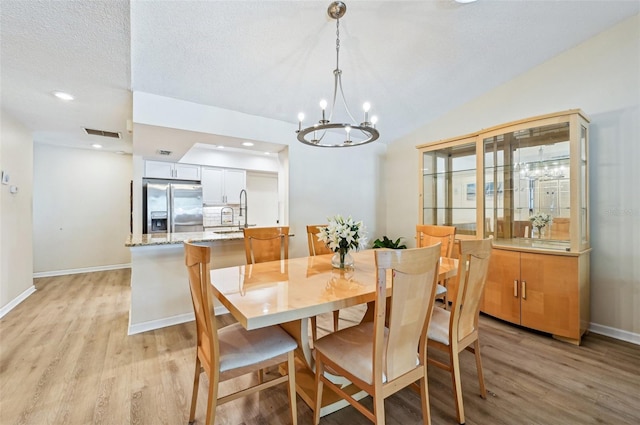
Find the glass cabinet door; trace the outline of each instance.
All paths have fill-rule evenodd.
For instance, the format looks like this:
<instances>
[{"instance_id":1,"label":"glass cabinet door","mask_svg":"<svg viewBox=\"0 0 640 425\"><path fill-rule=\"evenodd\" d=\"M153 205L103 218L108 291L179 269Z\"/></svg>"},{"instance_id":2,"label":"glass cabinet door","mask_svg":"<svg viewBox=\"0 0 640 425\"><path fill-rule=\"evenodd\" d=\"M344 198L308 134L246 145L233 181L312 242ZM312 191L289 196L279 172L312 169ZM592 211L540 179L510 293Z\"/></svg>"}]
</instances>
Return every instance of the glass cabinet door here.
<instances>
[{"instance_id":1,"label":"glass cabinet door","mask_svg":"<svg viewBox=\"0 0 640 425\"><path fill-rule=\"evenodd\" d=\"M563 249L569 246L570 235L569 228L571 213L570 172L570 128L568 122L551 124L532 128L517 129L483 138L484 154L485 203L484 214L484 235L492 235L496 241L506 241L518 243L521 239L528 244L533 240L538 244L544 243L546 247Z\"/></svg>"},{"instance_id":2,"label":"glass cabinet door","mask_svg":"<svg viewBox=\"0 0 640 425\"><path fill-rule=\"evenodd\" d=\"M579 177L580 197L579 201L580 213L580 248L589 247L589 236L588 227L589 219L587 214L588 198L588 180L587 169L588 171L587 160L588 157L587 152L588 147L587 140L587 130L586 123L582 122L580 124L580 137L579 146L580 151L579 156L580 172Z\"/></svg>"},{"instance_id":3,"label":"glass cabinet door","mask_svg":"<svg viewBox=\"0 0 640 425\"><path fill-rule=\"evenodd\" d=\"M423 224L456 226L456 234L476 235L477 231L476 224L476 209L477 196L481 196L476 187L476 145L474 140L470 142L423 152L422 157L422 182L423 186L422 219Z\"/></svg>"}]
</instances>

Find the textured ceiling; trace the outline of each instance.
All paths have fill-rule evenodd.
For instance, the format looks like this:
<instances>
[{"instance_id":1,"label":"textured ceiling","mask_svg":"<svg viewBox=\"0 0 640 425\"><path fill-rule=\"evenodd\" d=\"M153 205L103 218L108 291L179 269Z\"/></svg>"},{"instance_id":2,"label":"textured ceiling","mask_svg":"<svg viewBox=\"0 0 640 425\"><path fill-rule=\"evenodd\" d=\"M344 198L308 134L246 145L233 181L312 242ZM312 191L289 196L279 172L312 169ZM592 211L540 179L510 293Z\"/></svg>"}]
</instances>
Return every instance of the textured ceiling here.
<instances>
[{"instance_id":1,"label":"textured ceiling","mask_svg":"<svg viewBox=\"0 0 640 425\"><path fill-rule=\"evenodd\" d=\"M291 122L293 140L297 113L303 110L310 119L319 119L318 99L331 97L335 59L335 22L325 15L329 1L138 1L51 2L1 0L1 41L2 107L35 132L37 141L87 147L96 137L83 135L82 126L122 132L126 140L108 148L131 151L131 137L126 132L126 120L131 117L131 89ZM378 115L382 141L389 142L401 136L639 12L640 1L581 1L481 0L464 6L451 0L435 1L351 1L347 1L348 12L340 23L341 45L340 64L346 98L354 115L359 118L361 102L371 101L373 114ZM78 100L65 104L50 96L53 90L71 91Z\"/></svg>"}]
</instances>

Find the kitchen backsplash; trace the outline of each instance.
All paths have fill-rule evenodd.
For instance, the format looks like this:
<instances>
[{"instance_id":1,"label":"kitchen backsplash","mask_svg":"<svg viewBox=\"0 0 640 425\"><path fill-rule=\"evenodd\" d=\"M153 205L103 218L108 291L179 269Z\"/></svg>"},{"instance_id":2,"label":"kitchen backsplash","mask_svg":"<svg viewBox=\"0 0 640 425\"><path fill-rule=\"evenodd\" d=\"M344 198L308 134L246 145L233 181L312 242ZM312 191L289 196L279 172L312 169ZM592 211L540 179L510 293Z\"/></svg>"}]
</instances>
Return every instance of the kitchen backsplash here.
<instances>
[{"instance_id":1,"label":"kitchen backsplash","mask_svg":"<svg viewBox=\"0 0 640 425\"><path fill-rule=\"evenodd\" d=\"M205 206L203 209L203 223L204 227L227 226L238 225L239 220L242 221L242 219L239 215L240 210L239 207L232 207L210 206L212 207Z\"/></svg>"}]
</instances>

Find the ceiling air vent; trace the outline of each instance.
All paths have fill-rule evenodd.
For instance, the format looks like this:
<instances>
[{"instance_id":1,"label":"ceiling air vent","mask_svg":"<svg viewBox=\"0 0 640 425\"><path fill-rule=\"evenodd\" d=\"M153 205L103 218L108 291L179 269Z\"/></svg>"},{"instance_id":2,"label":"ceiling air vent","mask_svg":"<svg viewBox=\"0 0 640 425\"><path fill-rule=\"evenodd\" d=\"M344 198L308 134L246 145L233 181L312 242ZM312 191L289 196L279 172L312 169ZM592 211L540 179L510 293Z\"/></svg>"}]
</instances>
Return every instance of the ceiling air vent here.
<instances>
[{"instance_id":1,"label":"ceiling air vent","mask_svg":"<svg viewBox=\"0 0 640 425\"><path fill-rule=\"evenodd\" d=\"M157 150L157 154L165 156L170 156L172 153L172 151L164 150Z\"/></svg>"},{"instance_id":2,"label":"ceiling air vent","mask_svg":"<svg viewBox=\"0 0 640 425\"><path fill-rule=\"evenodd\" d=\"M84 131L89 135L93 135L105 137L121 139L121 134L118 132L114 132L99 130L94 129L84 128Z\"/></svg>"}]
</instances>

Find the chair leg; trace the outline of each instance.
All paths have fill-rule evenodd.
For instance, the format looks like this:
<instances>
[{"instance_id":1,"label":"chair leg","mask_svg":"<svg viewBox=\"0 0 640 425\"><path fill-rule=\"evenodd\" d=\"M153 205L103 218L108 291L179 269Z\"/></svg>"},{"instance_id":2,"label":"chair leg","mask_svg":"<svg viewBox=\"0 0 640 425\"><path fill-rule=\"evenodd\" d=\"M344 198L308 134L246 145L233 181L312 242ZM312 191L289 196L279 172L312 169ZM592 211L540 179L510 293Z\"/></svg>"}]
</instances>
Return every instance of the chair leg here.
<instances>
[{"instance_id":1,"label":"chair leg","mask_svg":"<svg viewBox=\"0 0 640 425\"><path fill-rule=\"evenodd\" d=\"M447 290L443 295L443 298L442 298L444 305L444 309L447 310L448 310L449 305L448 305L448 289L449 291L447 284L448 280L444 280L440 282L442 286L444 286Z\"/></svg>"},{"instance_id":2,"label":"chair leg","mask_svg":"<svg viewBox=\"0 0 640 425\"><path fill-rule=\"evenodd\" d=\"M318 353L315 366L316 368L315 376L316 394L313 424L315 425L319 425L320 417L320 412L322 404L323 382L320 378L324 372L324 366L322 360L322 356Z\"/></svg>"},{"instance_id":3,"label":"chair leg","mask_svg":"<svg viewBox=\"0 0 640 425\"><path fill-rule=\"evenodd\" d=\"M463 402L461 383L459 360L459 354L458 350L450 346L449 348L450 352L451 369L452 383L455 403L456 409L457 419L459 424L464 424L465 422Z\"/></svg>"},{"instance_id":4,"label":"chair leg","mask_svg":"<svg viewBox=\"0 0 640 425\"><path fill-rule=\"evenodd\" d=\"M208 394L207 407L207 411L205 425L214 425L217 404L218 390L219 379L219 375L218 371L212 371L213 376L209 376L209 381L210 379Z\"/></svg>"},{"instance_id":5,"label":"chair leg","mask_svg":"<svg viewBox=\"0 0 640 425\"><path fill-rule=\"evenodd\" d=\"M339 328L339 310L337 310L333 312L333 328L334 332L338 330Z\"/></svg>"},{"instance_id":6,"label":"chair leg","mask_svg":"<svg viewBox=\"0 0 640 425\"><path fill-rule=\"evenodd\" d=\"M314 343L317 339L317 318L318 317L314 316L310 318L312 335L312 340Z\"/></svg>"},{"instance_id":7,"label":"chair leg","mask_svg":"<svg viewBox=\"0 0 640 425\"><path fill-rule=\"evenodd\" d=\"M295 361L294 352L292 351L288 353L287 367L288 379L288 389L290 405L290 409L292 424L297 425L297 407L296 400L297 396L296 394L295 373Z\"/></svg>"},{"instance_id":8,"label":"chair leg","mask_svg":"<svg viewBox=\"0 0 640 425\"><path fill-rule=\"evenodd\" d=\"M198 390L201 364L198 356L196 352L195 370L194 381L192 393L192 400L189 419L189 424L192 425L195 420L195 414L197 403Z\"/></svg>"},{"instance_id":9,"label":"chair leg","mask_svg":"<svg viewBox=\"0 0 640 425\"><path fill-rule=\"evenodd\" d=\"M384 399L381 391L376 391L373 396L374 400L374 404L373 408L375 419L375 425L385 425L385 418Z\"/></svg>"},{"instance_id":10,"label":"chair leg","mask_svg":"<svg viewBox=\"0 0 640 425\"><path fill-rule=\"evenodd\" d=\"M446 291L443 295L443 299L444 307L442 307L446 310L448 310L449 307L447 293Z\"/></svg>"},{"instance_id":11,"label":"chair leg","mask_svg":"<svg viewBox=\"0 0 640 425\"><path fill-rule=\"evenodd\" d=\"M428 425L432 424L431 423L430 408L428 388L427 370L427 366L425 363L424 368L424 374L423 378L419 381L421 399L423 418L423 424Z\"/></svg>"},{"instance_id":12,"label":"chair leg","mask_svg":"<svg viewBox=\"0 0 640 425\"><path fill-rule=\"evenodd\" d=\"M486 400L486 389L484 379L481 359L480 352L480 346L479 341L477 338L474 343L474 352L476 359L476 364L479 382L480 392L482 398Z\"/></svg>"}]
</instances>

